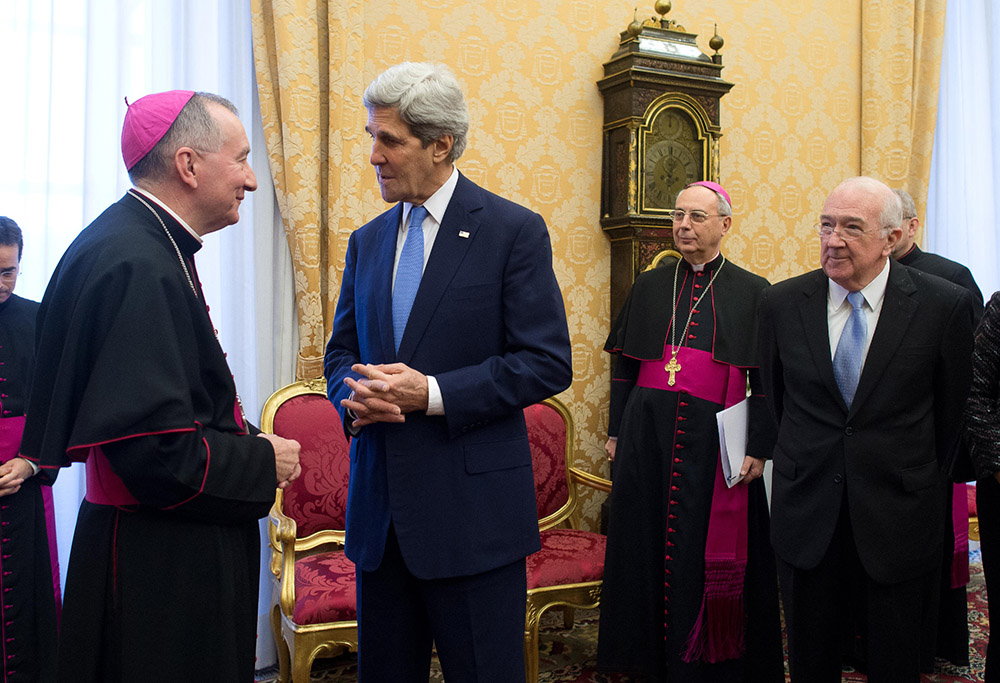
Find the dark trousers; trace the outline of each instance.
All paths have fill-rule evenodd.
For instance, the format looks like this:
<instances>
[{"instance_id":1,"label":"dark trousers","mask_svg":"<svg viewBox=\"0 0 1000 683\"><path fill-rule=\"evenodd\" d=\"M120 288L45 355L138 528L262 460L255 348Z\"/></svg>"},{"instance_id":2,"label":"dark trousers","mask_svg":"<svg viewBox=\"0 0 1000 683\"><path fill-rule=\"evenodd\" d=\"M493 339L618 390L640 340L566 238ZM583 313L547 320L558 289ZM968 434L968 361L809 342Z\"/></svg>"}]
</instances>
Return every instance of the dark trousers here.
<instances>
[{"instance_id":1,"label":"dark trousers","mask_svg":"<svg viewBox=\"0 0 1000 683\"><path fill-rule=\"evenodd\" d=\"M989 616L998 615L998 624L1000 624L1000 589L1000 486L994 478L990 476L977 482L976 491L982 558L988 602ZM984 681L988 683L1000 683L1000 636L996 640L990 636L987 651ZM993 606L998 608L995 612Z\"/></svg>"},{"instance_id":2,"label":"dark trousers","mask_svg":"<svg viewBox=\"0 0 1000 683\"><path fill-rule=\"evenodd\" d=\"M358 683L424 683L428 682L432 645L436 646L444 677L450 683L523 683L525 677L523 647L527 584L524 558L499 568L471 576L427 580L414 577L407 568L401 554L394 530L391 526L381 567L372 572L357 571L357 597L359 634Z\"/></svg>"},{"instance_id":3,"label":"dark trousers","mask_svg":"<svg viewBox=\"0 0 1000 683\"><path fill-rule=\"evenodd\" d=\"M788 634L789 665L792 683L839 683L842 679L841 656L841 636L852 615L852 606L860 606L864 619L869 652L868 679L870 683L919 683L920 626L924 600L935 569L929 566L929 576L891 584L876 583L864 570L859 559L846 505L842 509L832 541L824 557L816 568L808 570L799 569L779 558L778 569Z\"/></svg>"}]
</instances>

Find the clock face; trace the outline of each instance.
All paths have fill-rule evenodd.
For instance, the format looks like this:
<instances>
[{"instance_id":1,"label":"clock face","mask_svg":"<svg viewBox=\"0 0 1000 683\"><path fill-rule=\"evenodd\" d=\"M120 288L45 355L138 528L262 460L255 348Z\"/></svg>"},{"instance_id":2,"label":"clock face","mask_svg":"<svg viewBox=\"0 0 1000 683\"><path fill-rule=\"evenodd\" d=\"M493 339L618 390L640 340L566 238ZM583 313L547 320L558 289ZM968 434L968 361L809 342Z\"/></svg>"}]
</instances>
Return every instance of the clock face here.
<instances>
[{"instance_id":1,"label":"clock face","mask_svg":"<svg viewBox=\"0 0 1000 683\"><path fill-rule=\"evenodd\" d=\"M646 135L642 161L643 179L643 209L661 210L673 208L678 194L689 183L702 178L703 171L703 143L699 138L691 121L677 110L665 109L654 121L650 130Z\"/></svg>"}]
</instances>

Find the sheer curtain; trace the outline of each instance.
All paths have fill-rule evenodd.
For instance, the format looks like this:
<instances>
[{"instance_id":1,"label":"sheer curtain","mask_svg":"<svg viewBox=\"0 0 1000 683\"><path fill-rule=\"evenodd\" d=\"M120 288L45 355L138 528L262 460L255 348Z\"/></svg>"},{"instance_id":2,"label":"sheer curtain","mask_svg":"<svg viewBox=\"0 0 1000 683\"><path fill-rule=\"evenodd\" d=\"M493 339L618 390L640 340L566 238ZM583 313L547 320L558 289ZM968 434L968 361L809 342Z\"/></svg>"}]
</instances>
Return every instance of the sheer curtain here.
<instances>
[{"instance_id":1,"label":"sheer curtain","mask_svg":"<svg viewBox=\"0 0 1000 683\"><path fill-rule=\"evenodd\" d=\"M926 218L927 248L968 266L987 299L1000 287L1000 238L997 233L997 221L1000 211L1000 140L992 124L1000 115L1000 45L993 38L1000 29L1000 11L992 0L948 1L937 117Z\"/></svg>"},{"instance_id":2,"label":"sheer curtain","mask_svg":"<svg viewBox=\"0 0 1000 683\"><path fill-rule=\"evenodd\" d=\"M25 247L17 293L38 300L59 257L77 233L130 187L120 154L120 133L126 97L131 101L151 92L177 88L215 92L228 98L239 108L250 141L259 187L242 205L240 223L208 236L196 260L211 311L249 418L256 423L262 403L273 390L294 380L297 337L291 263L270 177L256 93L248 0L219 0L215 2L134 0L7 0L0 38L4 66L0 80L9 99L0 110L0 127L10 135L8 163L0 167L0 213L16 219L25 233ZM55 487L60 564L65 577L77 509L83 494L82 467L62 472ZM257 665L263 667L275 661L266 615L271 583L262 580ZM262 579L267 579L266 565L262 557Z\"/></svg>"}]
</instances>

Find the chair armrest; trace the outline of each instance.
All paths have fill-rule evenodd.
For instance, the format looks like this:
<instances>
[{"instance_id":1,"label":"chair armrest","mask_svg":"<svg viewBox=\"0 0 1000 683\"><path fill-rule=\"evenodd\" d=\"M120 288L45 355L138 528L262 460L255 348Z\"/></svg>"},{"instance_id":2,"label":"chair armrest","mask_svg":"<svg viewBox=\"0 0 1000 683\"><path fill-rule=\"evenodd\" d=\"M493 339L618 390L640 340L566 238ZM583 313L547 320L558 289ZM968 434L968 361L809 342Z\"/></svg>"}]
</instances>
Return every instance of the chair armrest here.
<instances>
[{"instance_id":1,"label":"chair armrest","mask_svg":"<svg viewBox=\"0 0 1000 683\"><path fill-rule=\"evenodd\" d=\"M612 485L611 481L598 475L593 474L579 469L575 467L569 467L568 470L574 483L581 483L599 491L610 493Z\"/></svg>"},{"instance_id":2,"label":"chair armrest","mask_svg":"<svg viewBox=\"0 0 1000 683\"><path fill-rule=\"evenodd\" d=\"M290 618L293 614L295 603L295 565L296 555L295 550L297 526L295 520L282 513L283 499L282 491L278 488L275 502L268 515L268 538L272 553L270 565L271 572L279 583L279 604L283 613Z\"/></svg>"}]
</instances>

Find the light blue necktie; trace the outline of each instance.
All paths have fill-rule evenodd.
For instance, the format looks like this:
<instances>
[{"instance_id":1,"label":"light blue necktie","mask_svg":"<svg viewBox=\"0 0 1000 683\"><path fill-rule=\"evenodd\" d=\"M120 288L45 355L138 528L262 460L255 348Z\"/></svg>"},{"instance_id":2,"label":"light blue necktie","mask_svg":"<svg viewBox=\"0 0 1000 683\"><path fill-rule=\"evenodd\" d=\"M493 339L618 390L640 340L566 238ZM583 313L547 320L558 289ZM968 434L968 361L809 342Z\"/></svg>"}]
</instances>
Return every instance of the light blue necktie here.
<instances>
[{"instance_id":1,"label":"light blue necktie","mask_svg":"<svg viewBox=\"0 0 1000 683\"><path fill-rule=\"evenodd\" d=\"M846 404L850 407L856 392L863 362L863 355L867 334L867 323L863 308L864 298L861 292L850 292L846 297L852 307L850 317L841 335L833 360L833 366L836 380Z\"/></svg>"},{"instance_id":2,"label":"light blue necktie","mask_svg":"<svg viewBox=\"0 0 1000 683\"><path fill-rule=\"evenodd\" d=\"M422 225L424 218L428 212L423 206L412 206L409 227L398 263L392 298L392 317L395 348L398 352L403 334L421 279L424 262L424 243Z\"/></svg>"}]
</instances>

